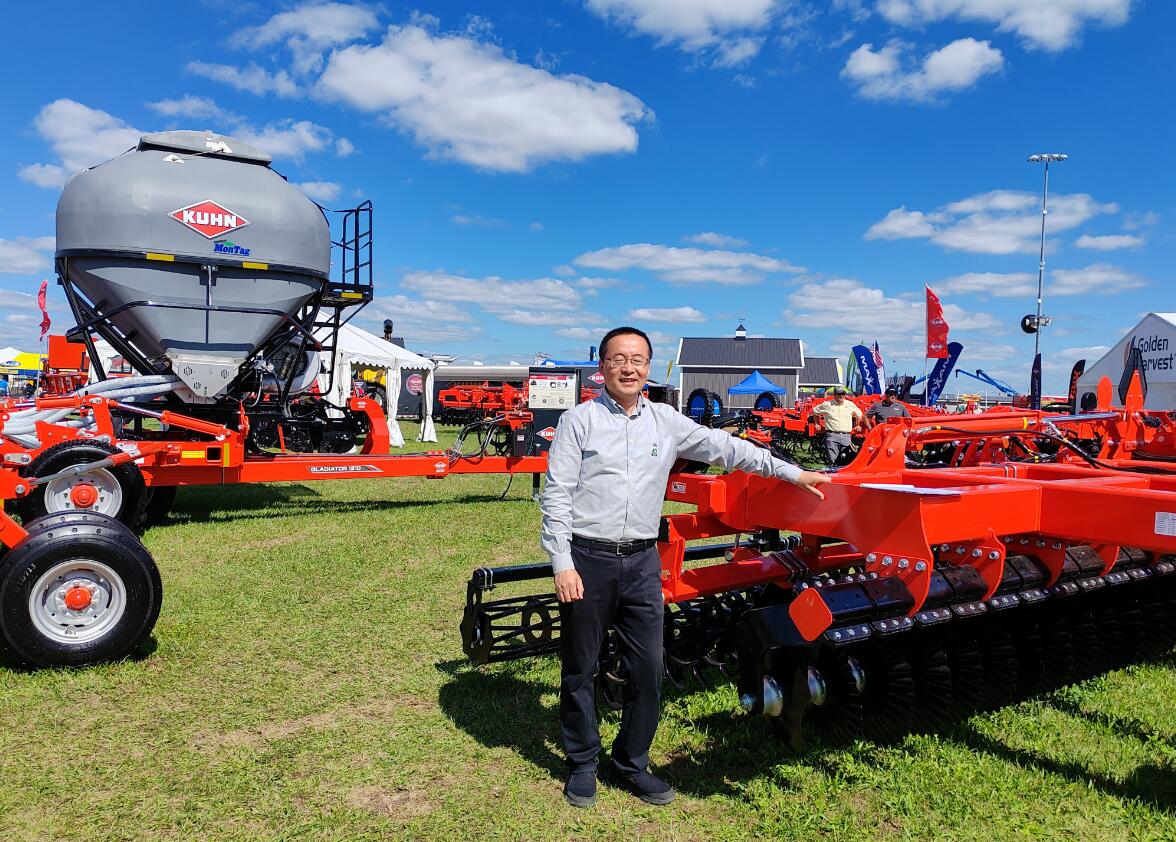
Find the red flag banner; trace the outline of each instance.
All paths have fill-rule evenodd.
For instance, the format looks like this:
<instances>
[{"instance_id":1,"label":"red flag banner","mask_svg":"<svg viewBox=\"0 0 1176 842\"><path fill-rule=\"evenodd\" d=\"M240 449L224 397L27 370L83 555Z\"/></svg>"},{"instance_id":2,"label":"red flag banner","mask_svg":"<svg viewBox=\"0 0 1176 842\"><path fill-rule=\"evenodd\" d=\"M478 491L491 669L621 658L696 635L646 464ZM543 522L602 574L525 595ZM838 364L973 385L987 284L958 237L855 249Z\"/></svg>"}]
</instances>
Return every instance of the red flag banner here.
<instances>
[{"instance_id":1,"label":"red flag banner","mask_svg":"<svg viewBox=\"0 0 1176 842\"><path fill-rule=\"evenodd\" d=\"M928 285L926 291L926 336L927 340L926 357L940 359L949 357L948 344L948 335L949 327L944 318L943 310L940 300L932 291Z\"/></svg>"},{"instance_id":2,"label":"red flag banner","mask_svg":"<svg viewBox=\"0 0 1176 842\"><path fill-rule=\"evenodd\" d=\"M40 325L40 341L44 339L50 328L50 318L47 312L46 297L48 284L48 280L43 280L40 286L37 299L39 308L42 313L42 319Z\"/></svg>"}]
</instances>

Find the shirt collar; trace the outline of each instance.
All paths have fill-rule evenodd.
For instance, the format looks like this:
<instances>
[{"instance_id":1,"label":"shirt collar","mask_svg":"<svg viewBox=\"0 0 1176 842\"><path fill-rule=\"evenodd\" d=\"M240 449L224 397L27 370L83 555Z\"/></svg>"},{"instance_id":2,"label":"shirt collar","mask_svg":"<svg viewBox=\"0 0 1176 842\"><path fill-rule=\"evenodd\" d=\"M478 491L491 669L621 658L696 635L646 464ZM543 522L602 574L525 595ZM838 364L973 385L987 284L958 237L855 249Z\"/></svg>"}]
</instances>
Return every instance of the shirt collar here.
<instances>
[{"instance_id":1,"label":"shirt collar","mask_svg":"<svg viewBox=\"0 0 1176 842\"><path fill-rule=\"evenodd\" d=\"M621 414L628 415L627 411L613 398L606 388L602 388L600 394L596 400L602 403L612 412ZM639 394L634 415L639 416L643 411L645 404L644 392Z\"/></svg>"}]
</instances>

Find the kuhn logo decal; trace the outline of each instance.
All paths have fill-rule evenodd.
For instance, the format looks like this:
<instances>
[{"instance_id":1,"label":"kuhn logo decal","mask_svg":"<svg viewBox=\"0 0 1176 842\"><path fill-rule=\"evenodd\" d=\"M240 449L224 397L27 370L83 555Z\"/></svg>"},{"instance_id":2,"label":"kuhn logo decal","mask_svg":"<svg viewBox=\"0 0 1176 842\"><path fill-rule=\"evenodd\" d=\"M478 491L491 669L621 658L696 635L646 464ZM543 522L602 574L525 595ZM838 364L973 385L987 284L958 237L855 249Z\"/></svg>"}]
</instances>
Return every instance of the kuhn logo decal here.
<instances>
[{"instance_id":1,"label":"kuhn logo decal","mask_svg":"<svg viewBox=\"0 0 1176 842\"><path fill-rule=\"evenodd\" d=\"M550 426L538 432L537 434L550 442L554 439L556 432L556 428Z\"/></svg>"},{"instance_id":2,"label":"kuhn logo decal","mask_svg":"<svg viewBox=\"0 0 1176 842\"><path fill-rule=\"evenodd\" d=\"M172 211L168 216L210 240L249 225L250 221L211 200L206 200Z\"/></svg>"}]
</instances>

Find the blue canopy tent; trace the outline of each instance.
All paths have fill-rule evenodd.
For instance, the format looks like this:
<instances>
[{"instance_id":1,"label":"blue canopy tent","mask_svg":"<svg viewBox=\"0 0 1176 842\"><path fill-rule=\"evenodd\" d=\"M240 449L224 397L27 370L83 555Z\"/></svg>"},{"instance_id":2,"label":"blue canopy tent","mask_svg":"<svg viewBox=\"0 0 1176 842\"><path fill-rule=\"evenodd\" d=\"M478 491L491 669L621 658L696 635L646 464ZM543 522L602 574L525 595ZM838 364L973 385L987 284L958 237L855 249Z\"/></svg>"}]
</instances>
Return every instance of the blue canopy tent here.
<instances>
[{"instance_id":1,"label":"blue canopy tent","mask_svg":"<svg viewBox=\"0 0 1176 842\"><path fill-rule=\"evenodd\" d=\"M786 389L776 384L761 374L758 370L754 370L749 376L739 383L727 389L728 395L739 395L750 394L760 396L755 403L754 408L758 410L766 410L780 406L780 400L774 396L786 396Z\"/></svg>"}]
</instances>

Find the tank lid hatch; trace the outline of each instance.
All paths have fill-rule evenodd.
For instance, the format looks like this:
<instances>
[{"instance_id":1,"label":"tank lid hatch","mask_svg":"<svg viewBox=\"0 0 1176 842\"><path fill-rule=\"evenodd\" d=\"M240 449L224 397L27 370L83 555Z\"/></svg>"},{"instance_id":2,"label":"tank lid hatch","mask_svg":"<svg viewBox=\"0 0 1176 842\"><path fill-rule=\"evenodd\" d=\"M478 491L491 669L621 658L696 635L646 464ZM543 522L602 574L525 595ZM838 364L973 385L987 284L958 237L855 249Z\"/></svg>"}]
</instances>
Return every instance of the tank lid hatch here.
<instances>
[{"instance_id":1,"label":"tank lid hatch","mask_svg":"<svg viewBox=\"0 0 1176 842\"><path fill-rule=\"evenodd\" d=\"M190 154L198 154L263 164L267 166L272 162L271 156L257 148L231 137L208 131L177 130L143 135L136 148L140 151L155 149Z\"/></svg>"}]
</instances>

